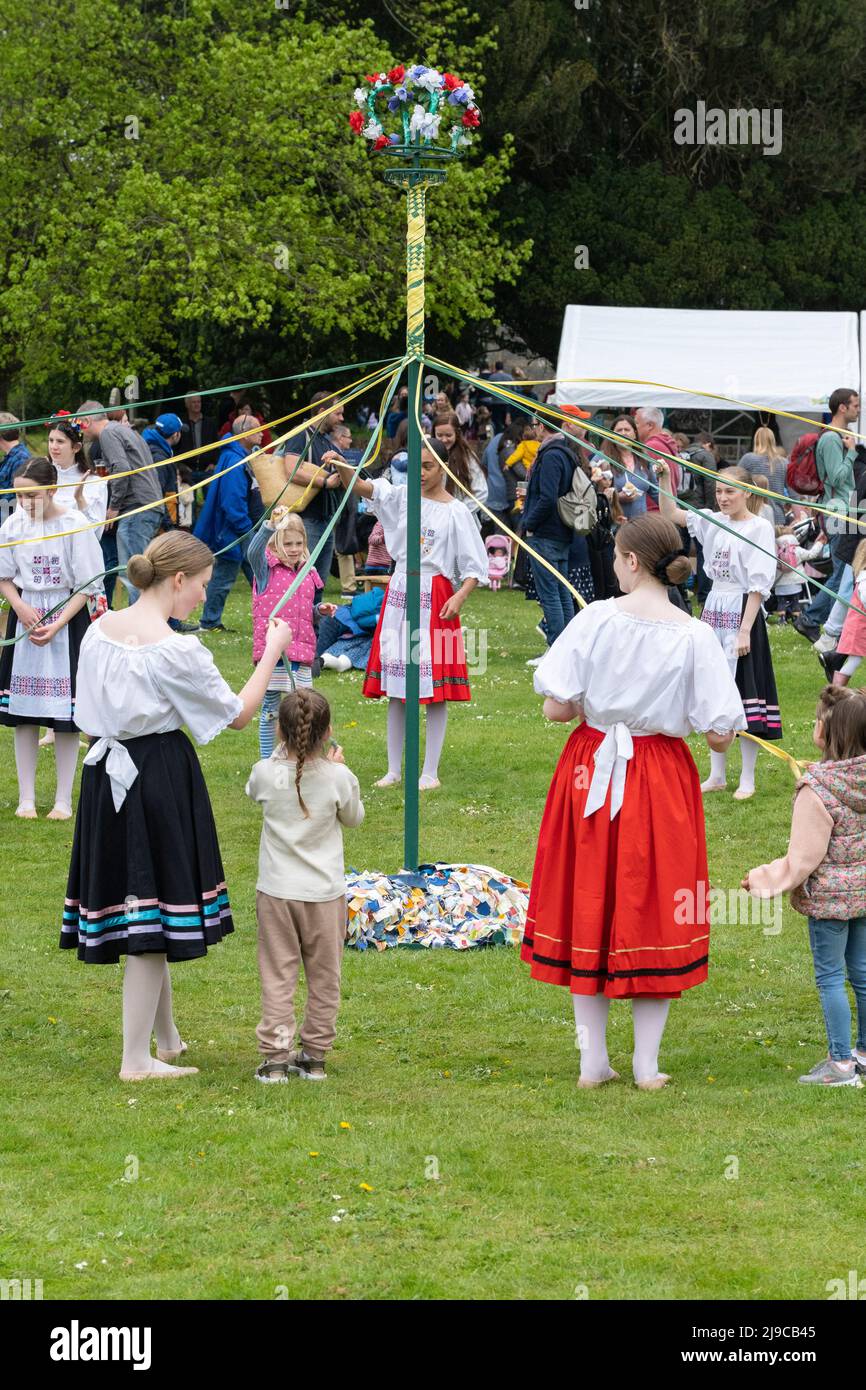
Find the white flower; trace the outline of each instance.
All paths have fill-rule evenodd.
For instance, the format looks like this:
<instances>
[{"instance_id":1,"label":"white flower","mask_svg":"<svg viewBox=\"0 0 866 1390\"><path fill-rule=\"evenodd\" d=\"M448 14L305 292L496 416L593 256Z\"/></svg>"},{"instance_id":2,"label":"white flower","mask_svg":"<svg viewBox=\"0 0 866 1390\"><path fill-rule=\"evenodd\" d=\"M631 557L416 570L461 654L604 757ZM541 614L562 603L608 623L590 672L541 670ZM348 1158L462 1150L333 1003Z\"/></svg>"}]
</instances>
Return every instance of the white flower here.
<instances>
[{"instance_id":1,"label":"white flower","mask_svg":"<svg viewBox=\"0 0 866 1390\"><path fill-rule=\"evenodd\" d=\"M419 134L426 139L434 139L438 137L441 115L432 115L418 103L414 109L410 124L410 135L415 139Z\"/></svg>"},{"instance_id":2,"label":"white flower","mask_svg":"<svg viewBox=\"0 0 866 1390\"><path fill-rule=\"evenodd\" d=\"M381 123L374 119L370 119L363 129L363 136L370 140L374 140L383 134L383 129Z\"/></svg>"},{"instance_id":3,"label":"white flower","mask_svg":"<svg viewBox=\"0 0 866 1390\"><path fill-rule=\"evenodd\" d=\"M85 1270L88 1266L88 1261L83 1261L75 1263L75 1268L79 1270Z\"/></svg>"},{"instance_id":4,"label":"white flower","mask_svg":"<svg viewBox=\"0 0 866 1390\"><path fill-rule=\"evenodd\" d=\"M432 92L442 87L444 82L443 75L435 69L430 68L416 79L416 85Z\"/></svg>"},{"instance_id":5,"label":"white flower","mask_svg":"<svg viewBox=\"0 0 866 1390\"><path fill-rule=\"evenodd\" d=\"M354 90L354 98L359 108L363 108L366 104L367 98L367 94L365 90L359 87Z\"/></svg>"}]
</instances>

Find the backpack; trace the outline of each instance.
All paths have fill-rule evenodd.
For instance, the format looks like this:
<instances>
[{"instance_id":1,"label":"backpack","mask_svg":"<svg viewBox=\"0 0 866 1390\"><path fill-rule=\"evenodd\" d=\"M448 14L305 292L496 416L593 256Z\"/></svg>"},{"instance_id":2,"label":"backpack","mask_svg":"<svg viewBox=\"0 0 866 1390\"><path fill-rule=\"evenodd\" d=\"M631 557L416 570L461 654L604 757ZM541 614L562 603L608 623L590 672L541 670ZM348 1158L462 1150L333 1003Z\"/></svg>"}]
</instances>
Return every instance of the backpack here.
<instances>
[{"instance_id":1,"label":"backpack","mask_svg":"<svg viewBox=\"0 0 866 1390\"><path fill-rule=\"evenodd\" d=\"M786 472L786 486L792 493L807 497L818 497L824 494L824 485L818 474L816 451L819 438L819 433L806 433L797 440L791 453Z\"/></svg>"},{"instance_id":2,"label":"backpack","mask_svg":"<svg viewBox=\"0 0 866 1390\"><path fill-rule=\"evenodd\" d=\"M570 489L557 499L557 509L560 520L565 526L580 535L586 535L593 530L597 520L598 509L597 496L594 486L579 464L574 471Z\"/></svg>"}]
</instances>

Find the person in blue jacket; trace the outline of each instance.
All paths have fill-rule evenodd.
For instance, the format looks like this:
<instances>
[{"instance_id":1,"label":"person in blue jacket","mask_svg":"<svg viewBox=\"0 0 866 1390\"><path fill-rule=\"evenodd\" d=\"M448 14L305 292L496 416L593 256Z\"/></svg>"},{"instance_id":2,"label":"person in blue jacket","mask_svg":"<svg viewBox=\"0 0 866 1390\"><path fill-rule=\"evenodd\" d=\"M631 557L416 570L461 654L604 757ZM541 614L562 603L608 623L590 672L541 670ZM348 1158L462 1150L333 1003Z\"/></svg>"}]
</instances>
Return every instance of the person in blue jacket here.
<instances>
[{"instance_id":1,"label":"person in blue jacket","mask_svg":"<svg viewBox=\"0 0 866 1390\"><path fill-rule=\"evenodd\" d=\"M216 555L201 622L201 630L226 631L222 619L225 603L241 568L245 555L246 541L240 542L252 528L254 521L251 511L252 476L246 461L248 454L261 445L262 431L255 417L243 415L233 421L231 441L220 451L214 472L222 475L207 487L205 501L194 529L194 535L205 543Z\"/></svg>"},{"instance_id":2,"label":"person in blue jacket","mask_svg":"<svg viewBox=\"0 0 866 1390\"><path fill-rule=\"evenodd\" d=\"M557 503L571 488L576 465L575 455L561 432L551 427L551 422L542 421L541 444L530 472L524 506L524 535L534 550L548 561L561 576L567 576L570 544L574 532L560 520ZM538 600L543 610L548 646L552 645L574 616L574 604L569 590L547 569L530 556L530 565ZM530 659L527 664L538 665L542 657Z\"/></svg>"},{"instance_id":3,"label":"person in blue jacket","mask_svg":"<svg viewBox=\"0 0 866 1390\"><path fill-rule=\"evenodd\" d=\"M323 618L319 627L317 643L317 654L325 668L345 672L352 668L365 671L385 591L377 586L370 591L356 595L349 604L338 607L333 616Z\"/></svg>"},{"instance_id":4,"label":"person in blue jacket","mask_svg":"<svg viewBox=\"0 0 866 1390\"><path fill-rule=\"evenodd\" d=\"M31 452L25 441L18 417L8 412L0 412L0 488L12 488L15 474L30 460ZM0 492L0 522L12 512L16 506L14 494Z\"/></svg>"},{"instance_id":5,"label":"person in blue jacket","mask_svg":"<svg viewBox=\"0 0 866 1390\"><path fill-rule=\"evenodd\" d=\"M175 447L181 439L183 427L182 421L176 414L167 413L157 417L155 423L143 430L142 436L149 448L153 461L165 460L163 466L155 470L160 482L163 495L173 494L177 492L177 469L171 462Z\"/></svg>"}]
</instances>

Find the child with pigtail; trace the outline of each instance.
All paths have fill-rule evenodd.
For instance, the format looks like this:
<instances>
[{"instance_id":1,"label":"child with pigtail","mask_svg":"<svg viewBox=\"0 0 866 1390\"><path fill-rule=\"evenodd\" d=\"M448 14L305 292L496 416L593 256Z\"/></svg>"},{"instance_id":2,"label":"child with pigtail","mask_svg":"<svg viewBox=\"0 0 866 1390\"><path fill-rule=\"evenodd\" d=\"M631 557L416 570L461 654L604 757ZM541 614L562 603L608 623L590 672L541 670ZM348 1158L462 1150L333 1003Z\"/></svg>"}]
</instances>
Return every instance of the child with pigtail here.
<instances>
[{"instance_id":1,"label":"child with pigtail","mask_svg":"<svg viewBox=\"0 0 866 1390\"><path fill-rule=\"evenodd\" d=\"M358 780L345 764L342 751L331 739L331 714L327 700L315 690L300 687L282 699L278 713L279 743L271 756L255 764L245 790L262 807L264 815L257 882L258 959L262 994L262 1017L256 1031L263 1060L254 1075L261 1082L287 1082L291 1073L311 1081L326 1079L324 1060L334 1041L340 998L341 958L346 929L346 901L342 827L356 828L365 817ZM296 1048L294 997L302 963L307 983L307 1003L300 1031L300 1046Z\"/></svg>"}]
</instances>

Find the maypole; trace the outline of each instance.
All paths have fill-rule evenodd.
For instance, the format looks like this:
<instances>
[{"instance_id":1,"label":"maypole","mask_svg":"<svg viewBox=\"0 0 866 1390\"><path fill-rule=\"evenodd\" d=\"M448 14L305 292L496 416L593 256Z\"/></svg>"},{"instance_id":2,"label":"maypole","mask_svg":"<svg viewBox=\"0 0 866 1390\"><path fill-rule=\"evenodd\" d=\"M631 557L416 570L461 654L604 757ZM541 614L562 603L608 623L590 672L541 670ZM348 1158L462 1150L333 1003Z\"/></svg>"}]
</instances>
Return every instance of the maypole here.
<instances>
[{"instance_id":1,"label":"maypole","mask_svg":"<svg viewBox=\"0 0 866 1390\"><path fill-rule=\"evenodd\" d=\"M471 86L454 76L420 64L410 68L400 65L387 72L366 77L367 88L357 88L354 95L359 109L349 117L353 129L373 143L374 152L400 157L404 166L386 169L384 180L405 190L407 202L406 350L409 392L407 502L407 602L401 653L406 673L406 724L404 770L404 869L415 871L419 862L420 683L421 620L421 434L418 421L425 346L425 265L427 189L446 181L446 169L436 166L461 154L480 118ZM442 120L451 113L454 119L444 143L439 143ZM399 132L387 134L383 124L389 113L399 122Z\"/></svg>"}]
</instances>

